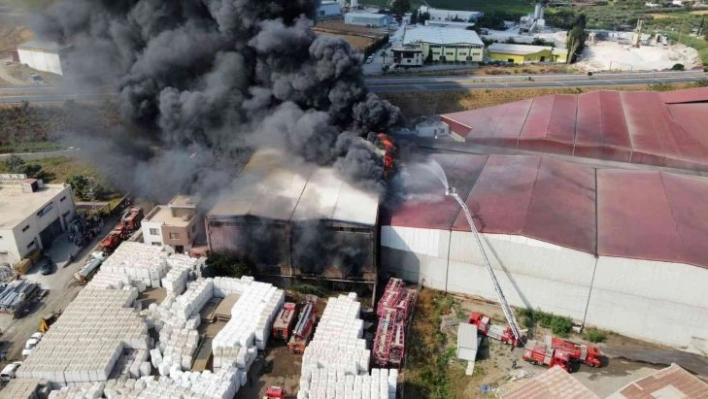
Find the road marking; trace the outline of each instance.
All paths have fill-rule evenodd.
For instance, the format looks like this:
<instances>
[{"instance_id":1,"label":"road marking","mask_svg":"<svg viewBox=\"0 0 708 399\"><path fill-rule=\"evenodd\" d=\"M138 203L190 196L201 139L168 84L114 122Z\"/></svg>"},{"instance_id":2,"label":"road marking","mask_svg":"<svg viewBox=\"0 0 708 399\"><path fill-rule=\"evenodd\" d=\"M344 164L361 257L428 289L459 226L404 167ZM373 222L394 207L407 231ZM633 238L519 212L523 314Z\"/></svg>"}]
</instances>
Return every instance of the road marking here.
<instances>
[{"instance_id":1,"label":"road marking","mask_svg":"<svg viewBox=\"0 0 708 399\"><path fill-rule=\"evenodd\" d=\"M425 86L421 85L415 85L416 88L418 88L418 90L422 91L426 91L428 90Z\"/></svg>"}]
</instances>

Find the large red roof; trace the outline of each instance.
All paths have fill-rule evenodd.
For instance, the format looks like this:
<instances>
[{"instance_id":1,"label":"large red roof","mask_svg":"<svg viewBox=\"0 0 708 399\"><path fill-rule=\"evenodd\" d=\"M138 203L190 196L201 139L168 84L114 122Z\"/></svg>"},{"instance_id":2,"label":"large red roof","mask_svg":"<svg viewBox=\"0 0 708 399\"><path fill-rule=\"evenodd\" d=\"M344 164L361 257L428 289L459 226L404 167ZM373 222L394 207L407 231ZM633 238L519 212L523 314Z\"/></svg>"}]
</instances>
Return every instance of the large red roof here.
<instances>
[{"instance_id":1,"label":"large red roof","mask_svg":"<svg viewBox=\"0 0 708 399\"><path fill-rule=\"evenodd\" d=\"M465 137L468 142L543 152L653 165L704 170L708 170L708 87L660 93L643 91L626 92L612 91L598 91L577 95L552 95L474 110L442 115L442 120L449 124L454 132Z\"/></svg>"},{"instance_id":2,"label":"large red roof","mask_svg":"<svg viewBox=\"0 0 708 399\"><path fill-rule=\"evenodd\" d=\"M598 255L677 262L708 267L708 255L704 243L708 241L708 200L708 179L660 172L617 169L600 169L539 156L509 155L444 154L435 156L447 174L451 185L455 187L472 211L477 229L486 233L520 235ZM466 231L470 230L458 206L449 197L445 197L443 186L431 185L428 194L414 196L383 218L384 223L397 226Z\"/></svg>"}]
</instances>

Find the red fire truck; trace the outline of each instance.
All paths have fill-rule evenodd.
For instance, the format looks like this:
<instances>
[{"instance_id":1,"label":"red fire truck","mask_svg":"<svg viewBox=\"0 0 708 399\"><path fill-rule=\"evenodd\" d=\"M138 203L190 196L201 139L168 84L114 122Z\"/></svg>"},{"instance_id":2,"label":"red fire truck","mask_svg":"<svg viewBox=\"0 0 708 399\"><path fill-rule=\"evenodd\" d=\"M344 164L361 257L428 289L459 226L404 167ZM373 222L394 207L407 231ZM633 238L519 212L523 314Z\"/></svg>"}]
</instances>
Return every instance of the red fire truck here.
<instances>
[{"instance_id":1,"label":"red fire truck","mask_svg":"<svg viewBox=\"0 0 708 399\"><path fill-rule=\"evenodd\" d=\"M531 340L527 342L522 359L535 365L541 365L550 368L557 365L564 369L568 373L570 369L570 356L568 352L557 349L535 340Z\"/></svg>"},{"instance_id":2,"label":"red fire truck","mask_svg":"<svg viewBox=\"0 0 708 399\"><path fill-rule=\"evenodd\" d=\"M583 363L591 367L602 367L603 364L601 359L603 355L597 347L590 345L578 344L553 336L546 336L545 344L557 350L561 350L568 353L572 361L575 361Z\"/></svg>"},{"instance_id":3,"label":"red fire truck","mask_svg":"<svg viewBox=\"0 0 708 399\"><path fill-rule=\"evenodd\" d=\"M295 322L296 304L291 302L285 302L273 324L272 331L272 335L274 339L279 339L287 341L290 337L290 333L292 330L294 322Z\"/></svg>"},{"instance_id":4,"label":"red fire truck","mask_svg":"<svg viewBox=\"0 0 708 399\"><path fill-rule=\"evenodd\" d=\"M469 323L477 326L478 332L490 338L492 338L513 346L519 345L520 343L514 336L511 327L503 327L492 323L489 317L480 313L472 313L469 318Z\"/></svg>"}]
</instances>

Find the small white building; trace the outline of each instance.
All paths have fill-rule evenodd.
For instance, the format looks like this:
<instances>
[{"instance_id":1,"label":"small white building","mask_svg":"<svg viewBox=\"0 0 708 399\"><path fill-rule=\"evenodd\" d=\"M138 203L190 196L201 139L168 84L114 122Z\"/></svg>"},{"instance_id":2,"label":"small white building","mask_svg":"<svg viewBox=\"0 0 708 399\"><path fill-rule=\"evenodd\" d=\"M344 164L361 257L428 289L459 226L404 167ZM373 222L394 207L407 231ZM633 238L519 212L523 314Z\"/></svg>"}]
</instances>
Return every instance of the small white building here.
<instances>
[{"instance_id":1,"label":"small white building","mask_svg":"<svg viewBox=\"0 0 708 399\"><path fill-rule=\"evenodd\" d=\"M62 62L66 51L66 47L59 46L57 43L47 42L36 40L31 41L18 45L17 52L20 63L28 66L33 69L40 71L53 73L59 75L63 75Z\"/></svg>"},{"instance_id":2,"label":"small white building","mask_svg":"<svg viewBox=\"0 0 708 399\"><path fill-rule=\"evenodd\" d=\"M475 11L449 10L445 9L438 9L427 6L422 6L418 9L420 13L428 13L430 16L430 20L445 21L457 21L466 22L476 20L483 16L483 12Z\"/></svg>"},{"instance_id":3,"label":"small white building","mask_svg":"<svg viewBox=\"0 0 708 399\"><path fill-rule=\"evenodd\" d=\"M178 195L173 198L167 205L158 205L150 212L146 215L141 224L141 228L143 236L143 241L147 244L159 246L168 246L177 253L189 252L192 248L197 234L203 230L203 220L197 217L196 204L193 198L188 196Z\"/></svg>"},{"instance_id":4,"label":"small white building","mask_svg":"<svg viewBox=\"0 0 708 399\"><path fill-rule=\"evenodd\" d=\"M424 58L428 58L434 62L455 62L459 63L472 62L481 62L484 58L484 44L475 31L460 29L449 29L440 27L428 26L419 26L405 30L404 36L402 41L403 47L416 44L422 46L422 54Z\"/></svg>"},{"instance_id":5,"label":"small white building","mask_svg":"<svg viewBox=\"0 0 708 399\"><path fill-rule=\"evenodd\" d=\"M345 14L344 20L345 24L362 26L378 28L388 26L393 20L391 16L386 14L382 14L359 12L352 12Z\"/></svg>"},{"instance_id":6,"label":"small white building","mask_svg":"<svg viewBox=\"0 0 708 399\"><path fill-rule=\"evenodd\" d=\"M66 230L67 223L75 216L75 206L70 185L61 184L57 185L43 184L41 180L27 179L25 175L6 175L0 175L0 264L15 264L34 250L46 248L60 235Z\"/></svg>"},{"instance_id":7,"label":"small white building","mask_svg":"<svg viewBox=\"0 0 708 399\"><path fill-rule=\"evenodd\" d=\"M330 18L338 16L341 16L342 12L340 3L333 1L322 1L319 6L317 10L317 18Z\"/></svg>"}]
</instances>

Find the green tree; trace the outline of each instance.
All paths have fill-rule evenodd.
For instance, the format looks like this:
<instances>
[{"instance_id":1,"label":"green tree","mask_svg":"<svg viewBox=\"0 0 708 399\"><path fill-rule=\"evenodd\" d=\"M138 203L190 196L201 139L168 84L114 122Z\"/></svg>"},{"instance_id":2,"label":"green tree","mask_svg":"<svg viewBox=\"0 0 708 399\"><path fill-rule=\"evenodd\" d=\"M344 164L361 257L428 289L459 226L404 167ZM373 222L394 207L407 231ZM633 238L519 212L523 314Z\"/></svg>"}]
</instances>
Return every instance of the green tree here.
<instances>
[{"instance_id":1,"label":"green tree","mask_svg":"<svg viewBox=\"0 0 708 399\"><path fill-rule=\"evenodd\" d=\"M71 175L66 179L65 183L71 185L74 194L81 199L87 201L100 199L105 193L105 189L101 185L82 175Z\"/></svg>"},{"instance_id":2,"label":"green tree","mask_svg":"<svg viewBox=\"0 0 708 399\"><path fill-rule=\"evenodd\" d=\"M393 13L397 16L400 17L410 10L411 6L410 4L410 0L393 0L391 8Z\"/></svg>"},{"instance_id":3,"label":"green tree","mask_svg":"<svg viewBox=\"0 0 708 399\"><path fill-rule=\"evenodd\" d=\"M206 276L213 277L221 276L226 277L234 277L238 278L251 273L251 269L245 261L237 256L226 254L210 254L206 261L206 268L203 274Z\"/></svg>"},{"instance_id":4,"label":"green tree","mask_svg":"<svg viewBox=\"0 0 708 399\"><path fill-rule=\"evenodd\" d=\"M586 40L588 39L588 34L586 30L586 16L582 14L577 18L573 27L569 32L566 43L568 51L567 56L567 63L569 64L574 63L582 52L584 48Z\"/></svg>"},{"instance_id":5,"label":"green tree","mask_svg":"<svg viewBox=\"0 0 708 399\"><path fill-rule=\"evenodd\" d=\"M418 22L418 15L419 11L418 10L414 10L411 15L410 20L410 24L412 25L416 25Z\"/></svg>"},{"instance_id":6,"label":"green tree","mask_svg":"<svg viewBox=\"0 0 708 399\"><path fill-rule=\"evenodd\" d=\"M28 178L43 179L46 175L39 164L29 164L24 160L18 156L13 155L4 161L4 166L7 171L11 173L20 174L25 174Z\"/></svg>"}]
</instances>

